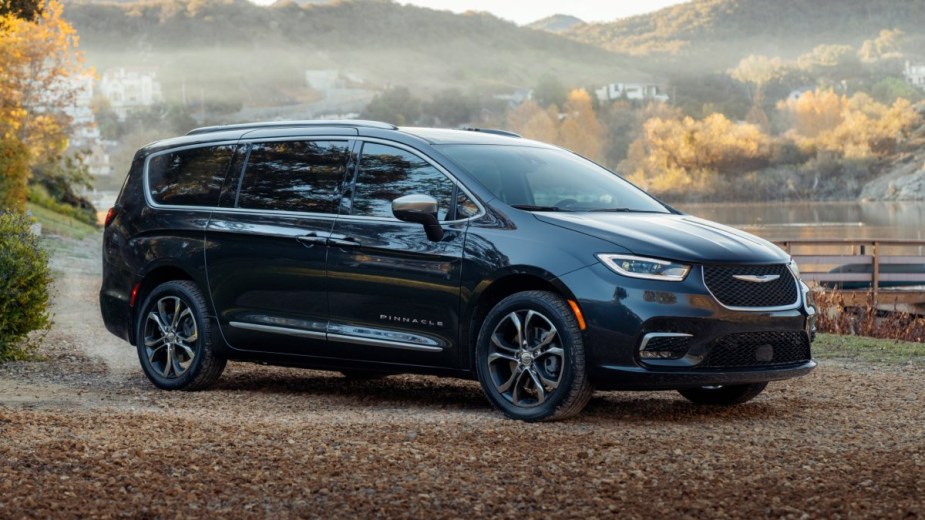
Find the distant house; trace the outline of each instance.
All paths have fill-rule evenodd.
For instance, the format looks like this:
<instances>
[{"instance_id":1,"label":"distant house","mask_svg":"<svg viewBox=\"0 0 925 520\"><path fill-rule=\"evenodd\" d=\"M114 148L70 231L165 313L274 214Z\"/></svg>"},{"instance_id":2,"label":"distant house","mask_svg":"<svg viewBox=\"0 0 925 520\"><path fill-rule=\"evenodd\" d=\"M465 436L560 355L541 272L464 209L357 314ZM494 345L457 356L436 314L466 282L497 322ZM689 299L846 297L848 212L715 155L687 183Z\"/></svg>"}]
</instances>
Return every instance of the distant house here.
<instances>
[{"instance_id":1,"label":"distant house","mask_svg":"<svg viewBox=\"0 0 925 520\"><path fill-rule=\"evenodd\" d=\"M925 89L925 65L913 65L910 61L906 61L904 71L903 73L908 83L919 88Z\"/></svg>"},{"instance_id":2,"label":"distant house","mask_svg":"<svg viewBox=\"0 0 925 520\"><path fill-rule=\"evenodd\" d=\"M109 101L113 110L120 119L124 119L129 112L148 107L157 103L164 102L160 84L157 80L155 72L143 69L118 68L105 71L99 86L101 94L105 96Z\"/></svg>"},{"instance_id":3,"label":"distant house","mask_svg":"<svg viewBox=\"0 0 925 520\"><path fill-rule=\"evenodd\" d=\"M533 89L519 89L510 93L504 94L497 94L493 95L493 99L506 102L511 108L518 106L527 100L533 97Z\"/></svg>"},{"instance_id":4,"label":"distant house","mask_svg":"<svg viewBox=\"0 0 925 520\"><path fill-rule=\"evenodd\" d=\"M594 90L599 101L603 102L621 99L636 100L651 100L664 102L669 100L669 95L662 93L658 85L642 83L612 83Z\"/></svg>"}]
</instances>

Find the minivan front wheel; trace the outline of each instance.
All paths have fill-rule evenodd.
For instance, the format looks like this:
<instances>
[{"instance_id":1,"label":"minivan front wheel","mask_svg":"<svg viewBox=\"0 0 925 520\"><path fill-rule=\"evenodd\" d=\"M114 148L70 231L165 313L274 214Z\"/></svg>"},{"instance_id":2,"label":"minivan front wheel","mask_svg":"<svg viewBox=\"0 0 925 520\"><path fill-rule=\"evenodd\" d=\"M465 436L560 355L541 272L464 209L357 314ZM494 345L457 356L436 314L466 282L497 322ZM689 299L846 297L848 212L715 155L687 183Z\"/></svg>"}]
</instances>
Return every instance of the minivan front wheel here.
<instances>
[{"instance_id":1,"label":"minivan front wheel","mask_svg":"<svg viewBox=\"0 0 925 520\"><path fill-rule=\"evenodd\" d=\"M214 353L211 325L206 316L207 305L201 292L193 281L177 280L164 283L156 287L145 300L137 319L136 347L144 373L153 384L161 388L171 390L196 390L208 387L218 381L227 361Z\"/></svg>"},{"instance_id":2,"label":"minivan front wheel","mask_svg":"<svg viewBox=\"0 0 925 520\"><path fill-rule=\"evenodd\" d=\"M554 420L563 419L579 413L589 401L593 390L586 371L584 347L581 332L576 319L568 305L559 295L544 291L526 291L504 298L489 312L482 324L476 348L476 367L482 388L492 405L511 418L529 421Z\"/></svg>"}]
</instances>

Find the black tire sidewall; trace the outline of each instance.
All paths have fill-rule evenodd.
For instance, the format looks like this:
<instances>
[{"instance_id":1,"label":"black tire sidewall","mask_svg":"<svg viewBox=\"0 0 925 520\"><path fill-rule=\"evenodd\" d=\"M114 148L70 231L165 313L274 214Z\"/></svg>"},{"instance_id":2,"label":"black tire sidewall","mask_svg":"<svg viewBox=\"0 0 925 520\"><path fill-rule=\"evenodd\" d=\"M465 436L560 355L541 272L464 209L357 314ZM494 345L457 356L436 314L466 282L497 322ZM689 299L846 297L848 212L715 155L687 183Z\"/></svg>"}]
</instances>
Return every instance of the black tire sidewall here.
<instances>
[{"instance_id":1,"label":"black tire sidewall","mask_svg":"<svg viewBox=\"0 0 925 520\"><path fill-rule=\"evenodd\" d=\"M144 304L140 307L136 322L136 348L143 371L150 381L159 388L170 390L180 390L188 388L194 381L202 368L206 353L211 350L211 328L205 310L202 306L203 297L191 282L179 281L171 281L157 286L145 299ZM148 314L156 302L167 296L178 296L192 310L196 324L199 338L196 345L194 361L187 371L179 377L173 378L165 378L154 370L147 359L144 343L144 330Z\"/></svg>"},{"instance_id":2,"label":"black tire sidewall","mask_svg":"<svg viewBox=\"0 0 925 520\"><path fill-rule=\"evenodd\" d=\"M515 294L502 300L488 313L480 328L476 349L475 361L478 378L484 392L493 406L510 418L528 421L538 421L552 417L569 395L576 376L576 348L583 348L582 339L573 335L578 325L567 320L575 320L570 315L562 316L562 310L546 300L562 299L552 293L530 291ZM512 311L533 310L541 313L556 326L561 346L565 352L565 360L561 382L543 404L535 407L525 408L516 406L498 392L493 381L487 364L488 348L492 332L501 320Z\"/></svg>"}]
</instances>

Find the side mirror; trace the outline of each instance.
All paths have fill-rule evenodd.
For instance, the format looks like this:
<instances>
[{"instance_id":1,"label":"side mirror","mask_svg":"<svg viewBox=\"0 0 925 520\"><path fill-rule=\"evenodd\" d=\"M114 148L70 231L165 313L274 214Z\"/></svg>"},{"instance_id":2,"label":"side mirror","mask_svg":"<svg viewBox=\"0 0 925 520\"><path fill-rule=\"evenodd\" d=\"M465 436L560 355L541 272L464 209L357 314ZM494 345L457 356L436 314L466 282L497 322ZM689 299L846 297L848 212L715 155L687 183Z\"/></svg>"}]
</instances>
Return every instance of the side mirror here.
<instances>
[{"instance_id":1,"label":"side mirror","mask_svg":"<svg viewBox=\"0 0 925 520\"><path fill-rule=\"evenodd\" d=\"M440 241L443 237L444 231L437 218L437 200L430 196L421 194L411 194L396 199L392 201L392 212L395 217L402 221L419 223L423 225L428 239L435 242Z\"/></svg>"}]
</instances>

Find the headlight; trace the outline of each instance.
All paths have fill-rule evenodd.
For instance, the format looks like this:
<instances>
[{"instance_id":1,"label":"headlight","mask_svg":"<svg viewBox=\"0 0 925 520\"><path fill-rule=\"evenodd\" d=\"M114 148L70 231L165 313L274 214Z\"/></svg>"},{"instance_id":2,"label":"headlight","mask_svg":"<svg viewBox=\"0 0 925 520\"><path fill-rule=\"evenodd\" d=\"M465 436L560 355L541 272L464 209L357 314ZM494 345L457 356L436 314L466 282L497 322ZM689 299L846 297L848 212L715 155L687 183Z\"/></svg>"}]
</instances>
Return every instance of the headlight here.
<instances>
[{"instance_id":1,"label":"headlight","mask_svg":"<svg viewBox=\"0 0 925 520\"><path fill-rule=\"evenodd\" d=\"M682 281L690 270L691 266L660 259L614 254L596 254L597 258L608 267L619 274L628 277L668 281Z\"/></svg>"}]
</instances>

